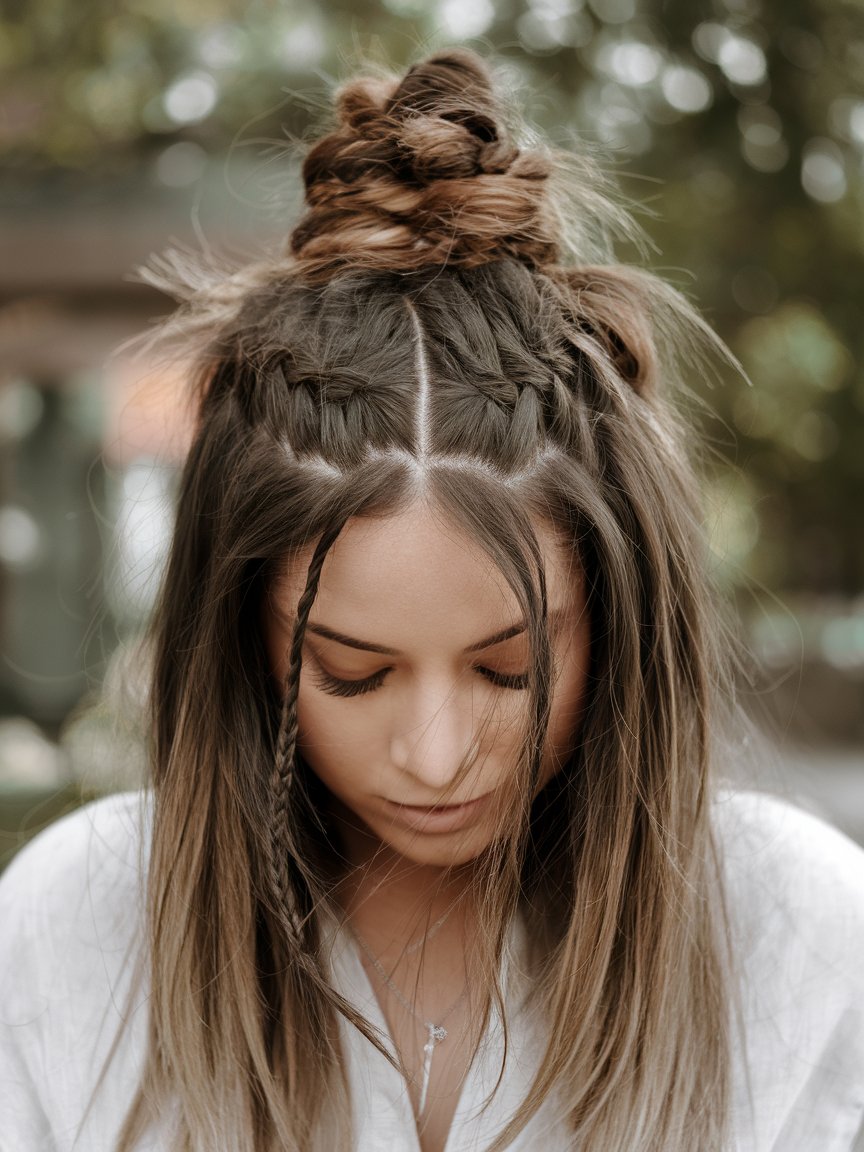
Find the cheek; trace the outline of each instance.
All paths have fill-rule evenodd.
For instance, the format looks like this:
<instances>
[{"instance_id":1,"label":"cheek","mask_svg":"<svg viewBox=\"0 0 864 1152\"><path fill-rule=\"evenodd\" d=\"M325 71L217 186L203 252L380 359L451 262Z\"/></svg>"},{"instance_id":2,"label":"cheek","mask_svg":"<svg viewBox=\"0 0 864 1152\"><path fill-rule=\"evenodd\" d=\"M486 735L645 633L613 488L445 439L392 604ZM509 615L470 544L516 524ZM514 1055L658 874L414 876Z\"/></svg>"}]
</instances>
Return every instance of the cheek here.
<instances>
[{"instance_id":1,"label":"cheek","mask_svg":"<svg viewBox=\"0 0 864 1152\"><path fill-rule=\"evenodd\" d=\"M344 756L346 747L350 747L351 729L350 719L340 717L327 698L304 685L305 675L301 673L297 710L298 732L298 748L313 767L317 758L329 759Z\"/></svg>"},{"instance_id":2,"label":"cheek","mask_svg":"<svg viewBox=\"0 0 864 1152\"><path fill-rule=\"evenodd\" d=\"M333 698L309 686L302 672L298 700L298 749L309 766L329 788L336 792L374 782L376 764L382 763L382 726L375 716L375 710L361 701L344 701Z\"/></svg>"}]
</instances>

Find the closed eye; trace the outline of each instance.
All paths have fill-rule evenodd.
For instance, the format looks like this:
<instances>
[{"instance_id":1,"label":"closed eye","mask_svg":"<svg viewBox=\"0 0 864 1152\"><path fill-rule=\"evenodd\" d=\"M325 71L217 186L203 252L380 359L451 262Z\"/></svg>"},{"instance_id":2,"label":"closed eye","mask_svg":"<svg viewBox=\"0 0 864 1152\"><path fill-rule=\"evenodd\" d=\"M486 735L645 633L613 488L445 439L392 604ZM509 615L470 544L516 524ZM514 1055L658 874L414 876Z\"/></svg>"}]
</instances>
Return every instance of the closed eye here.
<instances>
[{"instance_id":1,"label":"closed eye","mask_svg":"<svg viewBox=\"0 0 864 1152\"><path fill-rule=\"evenodd\" d=\"M380 687L391 668L385 668L366 678L357 680L342 679L334 677L325 671L319 665L314 674L315 684L324 691L334 696L341 697L352 697L364 694L375 690Z\"/></svg>"},{"instance_id":2,"label":"closed eye","mask_svg":"<svg viewBox=\"0 0 864 1152\"><path fill-rule=\"evenodd\" d=\"M386 677L392 669L388 667L380 670L369 677L357 680L337 678L328 673L319 665L312 674L317 687L333 696L348 698L365 694L376 690L383 684ZM476 671L496 687L509 690L526 690L528 683L528 674L503 674L484 667L475 667Z\"/></svg>"},{"instance_id":3,"label":"closed eye","mask_svg":"<svg viewBox=\"0 0 864 1152\"><path fill-rule=\"evenodd\" d=\"M501 688L516 690L525 690L528 685L528 673L516 674L508 674L498 673L486 668L477 668L476 670L494 685Z\"/></svg>"}]
</instances>

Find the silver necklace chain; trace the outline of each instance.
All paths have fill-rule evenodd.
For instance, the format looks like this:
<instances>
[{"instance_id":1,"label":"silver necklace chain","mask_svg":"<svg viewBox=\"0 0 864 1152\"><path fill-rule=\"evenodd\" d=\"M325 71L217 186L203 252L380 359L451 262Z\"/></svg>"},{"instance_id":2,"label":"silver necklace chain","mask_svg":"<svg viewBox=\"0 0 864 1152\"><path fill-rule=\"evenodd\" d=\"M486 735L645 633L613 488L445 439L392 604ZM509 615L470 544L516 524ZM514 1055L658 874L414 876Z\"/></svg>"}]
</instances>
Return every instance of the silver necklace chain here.
<instances>
[{"instance_id":1,"label":"silver necklace chain","mask_svg":"<svg viewBox=\"0 0 864 1152\"><path fill-rule=\"evenodd\" d=\"M430 927L428 931L410 944L405 946L404 955L411 955L415 953L434 937L447 920L454 909L455 904L452 904L439 919Z\"/></svg>"},{"instance_id":2,"label":"silver necklace chain","mask_svg":"<svg viewBox=\"0 0 864 1152\"><path fill-rule=\"evenodd\" d=\"M423 1047L424 1057L418 1113L421 1117L424 1112L427 1100L429 1084L431 1077L432 1061L436 1046L448 1037L448 1031L443 1025L467 997L469 989L468 981L459 997L446 1011L437 1023L422 1018L387 973L381 962L357 930L352 928L353 935L381 980L411 1017L427 1030L427 1040ZM406 948L404 952L414 951L429 939L433 933L439 929L450 914L451 909L435 923L427 934L412 945Z\"/></svg>"}]
</instances>

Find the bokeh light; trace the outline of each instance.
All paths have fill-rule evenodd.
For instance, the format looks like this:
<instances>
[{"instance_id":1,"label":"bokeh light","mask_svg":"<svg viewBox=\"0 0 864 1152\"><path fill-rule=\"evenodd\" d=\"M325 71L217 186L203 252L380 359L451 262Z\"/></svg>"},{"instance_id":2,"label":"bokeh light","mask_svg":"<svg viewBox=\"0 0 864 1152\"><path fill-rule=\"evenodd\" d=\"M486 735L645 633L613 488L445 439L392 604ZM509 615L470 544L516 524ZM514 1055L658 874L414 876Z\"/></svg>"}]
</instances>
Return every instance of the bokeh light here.
<instances>
[{"instance_id":1,"label":"bokeh light","mask_svg":"<svg viewBox=\"0 0 864 1152\"><path fill-rule=\"evenodd\" d=\"M633 19L637 10L636 0L589 0L590 6L593 11L600 20L609 24L623 24Z\"/></svg>"},{"instance_id":2,"label":"bokeh light","mask_svg":"<svg viewBox=\"0 0 864 1152\"><path fill-rule=\"evenodd\" d=\"M654 81L659 74L663 63L662 54L654 47L643 42L626 40L604 46L597 54L597 66L619 83L635 87L647 85Z\"/></svg>"},{"instance_id":3,"label":"bokeh light","mask_svg":"<svg viewBox=\"0 0 864 1152\"><path fill-rule=\"evenodd\" d=\"M801 183L805 192L813 199L826 204L834 203L843 198L847 189L847 182L844 159L841 150L835 142L827 138L814 138L806 143L803 153L801 167Z\"/></svg>"},{"instance_id":4,"label":"bokeh light","mask_svg":"<svg viewBox=\"0 0 864 1152\"><path fill-rule=\"evenodd\" d=\"M247 49L247 38L242 28L235 24L225 23L206 28L197 40L197 51L202 64L215 70L230 68L240 64L244 57Z\"/></svg>"},{"instance_id":5,"label":"bokeh light","mask_svg":"<svg viewBox=\"0 0 864 1152\"><path fill-rule=\"evenodd\" d=\"M209 73L198 72L180 77L169 86L162 99L162 105L167 116L177 124L193 124L204 120L215 108L218 98L218 87L214 79Z\"/></svg>"},{"instance_id":6,"label":"bokeh light","mask_svg":"<svg viewBox=\"0 0 864 1152\"><path fill-rule=\"evenodd\" d=\"M289 68L306 69L315 66L324 56L327 45L325 31L320 20L316 15L299 20L288 20L272 39L271 50L280 64Z\"/></svg>"},{"instance_id":7,"label":"bokeh light","mask_svg":"<svg viewBox=\"0 0 864 1152\"><path fill-rule=\"evenodd\" d=\"M728 32L721 40L717 54L717 63L728 79L734 83L745 86L759 85L767 78L767 61L763 50L757 43L745 37Z\"/></svg>"},{"instance_id":8,"label":"bokeh light","mask_svg":"<svg viewBox=\"0 0 864 1152\"><path fill-rule=\"evenodd\" d=\"M31 569L37 565L44 547L44 540L38 525L32 516L23 508L12 506L0 507L0 563L11 569L22 571Z\"/></svg>"},{"instance_id":9,"label":"bokeh light","mask_svg":"<svg viewBox=\"0 0 864 1152\"><path fill-rule=\"evenodd\" d=\"M188 187L200 179L206 169L207 155L203 147L193 141L180 141L170 145L161 152L155 161L155 175L158 182L168 187L179 188Z\"/></svg>"},{"instance_id":10,"label":"bokeh light","mask_svg":"<svg viewBox=\"0 0 864 1152\"><path fill-rule=\"evenodd\" d=\"M468 39L482 35L489 29L495 18L495 8L490 0L439 0L438 13L443 28L450 35L458 39Z\"/></svg>"},{"instance_id":11,"label":"bokeh light","mask_svg":"<svg viewBox=\"0 0 864 1152\"><path fill-rule=\"evenodd\" d=\"M783 125L780 117L774 109L764 103L754 106L742 106L738 113L738 124L741 135L741 153L751 167L761 172L776 172L783 168L789 158L789 147L783 135Z\"/></svg>"},{"instance_id":12,"label":"bokeh light","mask_svg":"<svg viewBox=\"0 0 864 1152\"><path fill-rule=\"evenodd\" d=\"M695 68L682 65L669 65L662 71L661 88L664 97L671 107L683 113L693 114L704 111L712 104L713 94L712 88L706 77Z\"/></svg>"}]
</instances>

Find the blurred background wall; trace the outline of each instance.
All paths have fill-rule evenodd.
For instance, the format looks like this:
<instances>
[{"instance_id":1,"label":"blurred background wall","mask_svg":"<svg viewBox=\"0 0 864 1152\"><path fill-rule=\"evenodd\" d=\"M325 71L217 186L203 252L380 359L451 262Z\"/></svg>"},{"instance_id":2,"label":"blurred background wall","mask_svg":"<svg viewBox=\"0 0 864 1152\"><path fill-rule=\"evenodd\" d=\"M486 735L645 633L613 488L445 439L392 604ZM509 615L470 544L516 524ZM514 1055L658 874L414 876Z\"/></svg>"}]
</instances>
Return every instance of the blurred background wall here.
<instances>
[{"instance_id":1,"label":"blurred background wall","mask_svg":"<svg viewBox=\"0 0 864 1152\"><path fill-rule=\"evenodd\" d=\"M320 125L331 86L367 58L401 66L434 47L459 42L493 54L530 119L562 147L601 146L617 181L640 204L651 264L690 296L739 356L753 384L731 374L691 380L706 441L706 505L714 565L761 670L748 691L769 713L775 758L741 748L729 770L804 796L864 841L864 18L861 0L359 0L341 5L300 0L78 0L4 0L0 24L0 791L1 855L57 810L91 792L136 785L144 771L135 713L143 692L139 636L154 594L172 523L172 495L189 430L182 369L115 350L167 309L167 302L129 273L168 244L242 257L282 241L299 201L296 143Z\"/></svg>"}]
</instances>

